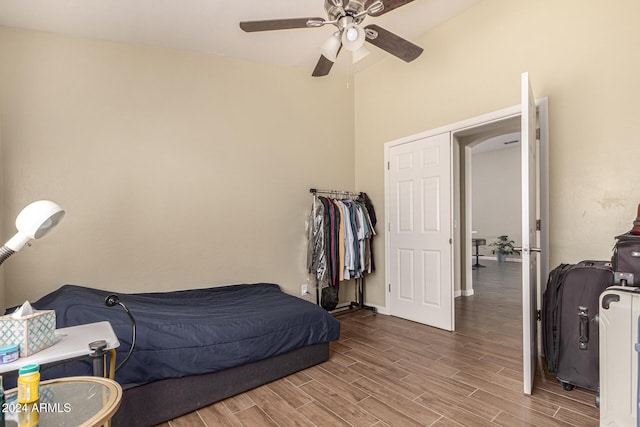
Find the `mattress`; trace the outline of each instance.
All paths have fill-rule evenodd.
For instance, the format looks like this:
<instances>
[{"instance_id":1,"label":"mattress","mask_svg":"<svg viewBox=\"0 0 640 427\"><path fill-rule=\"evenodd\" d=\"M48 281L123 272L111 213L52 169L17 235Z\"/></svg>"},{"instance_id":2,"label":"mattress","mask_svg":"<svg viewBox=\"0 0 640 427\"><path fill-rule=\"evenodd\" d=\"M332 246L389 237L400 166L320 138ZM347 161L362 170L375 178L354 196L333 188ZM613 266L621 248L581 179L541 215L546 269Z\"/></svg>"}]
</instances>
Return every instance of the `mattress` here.
<instances>
[{"instance_id":1,"label":"mattress","mask_svg":"<svg viewBox=\"0 0 640 427\"><path fill-rule=\"evenodd\" d=\"M277 284L261 283L236 285L170 292L118 294L120 299L132 312L137 324L137 337L135 349L130 359L116 374L116 380L122 384L140 384L159 380L213 372L276 356L308 345L338 340L340 332L340 323L322 308L307 301L284 293ZM131 344L132 329L128 316L120 306L106 307L103 300L112 292L73 285L65 285L32 304L39 309L52 309L56 311L58 328L106 320L110 322L120 342L117 359L118 363L125 358ZM66 375L83 373L66 371Z\"/></svg>"}]
</instances>

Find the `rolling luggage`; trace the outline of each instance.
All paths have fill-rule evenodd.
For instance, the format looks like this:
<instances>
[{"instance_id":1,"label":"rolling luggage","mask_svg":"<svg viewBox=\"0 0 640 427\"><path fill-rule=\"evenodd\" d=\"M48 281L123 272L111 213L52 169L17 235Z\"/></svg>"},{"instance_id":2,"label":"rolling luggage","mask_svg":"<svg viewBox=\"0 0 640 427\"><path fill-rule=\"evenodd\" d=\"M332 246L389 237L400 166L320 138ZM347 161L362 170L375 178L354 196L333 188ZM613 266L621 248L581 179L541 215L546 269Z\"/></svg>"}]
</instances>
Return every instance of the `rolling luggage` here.
<instances>
[{"instance_id":1,"label":"rolling luggage","mask_svg":"<svg viewBox=\"0 0 640 427\"><path fill-rule=\"evenodd\" d=\"M616 243L614 247L612 258L612 265L613 269L616 273L617 277L624 286L640 286L640 206L639 204L637 215L632 228L629 232L616 237Z\"/></svg>"},{"instance_id":2,"label":"rolling luggage","mask_svg":"<svg viewBox=\"0 0 640 427\"><path fill-rule=\"evenodd\" d=\"M565 390L571 390L575 386L597 391L599 386L599 328L598 319L600 294L608 287L614 284L614 275L610 263L603 261L583 261L571 267L565 274L559 291L557 336L558 342L558 352L557 377Z\"/></svg>"},{"instance_id":3,"label":"rolling luggage","mask_svg":"<svg viewBox=\"0 0 640 427\"><path fill-rule=\"evenodd\" d=\"M545 290L543 294L541 323L543 351L547 366L548 372L555 373L557 369L559 350L558 334L559 298L561 288L566 272L574 266L573 264L566 264L562 263L556 267L550 272Z\"/></svg>"},{"instance_id":4,"label":"rolling luggage","mask_svg":"<svg viewBox=\"0 0 640 427\"><path fill-rule=\"evenodd\" d=\"M617 274L622 275L621 279L625 281L627 286L640 286L640 235L636 235L627 233L616 237L616 243L614 247L612 258L612 265L613 269Z\"/></svg>"},{"instance_id":5,"label":"rolling luggage","mask_svg":"<svg viewBox=\"0 0 640 427\"><path fill-rule=\"evenodd\" d=\"M607 289L600 297L599 315L600 333L600 426L638 426L638 354L639 346L638 325L640 314L640 287L621 287L615 286Z\"/></svg>"}]
</instances>

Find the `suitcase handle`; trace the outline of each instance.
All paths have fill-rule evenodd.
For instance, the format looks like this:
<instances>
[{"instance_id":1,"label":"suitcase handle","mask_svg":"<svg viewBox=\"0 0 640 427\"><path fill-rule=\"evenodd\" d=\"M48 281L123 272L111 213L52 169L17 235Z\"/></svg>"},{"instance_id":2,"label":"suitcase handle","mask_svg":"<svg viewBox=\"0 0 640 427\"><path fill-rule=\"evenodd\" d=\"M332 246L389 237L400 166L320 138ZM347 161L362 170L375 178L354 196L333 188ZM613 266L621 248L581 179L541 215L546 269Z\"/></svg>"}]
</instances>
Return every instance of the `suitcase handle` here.
<instances>
[{"instance_id":1,"label":"suitcase handle","mask_svg":"<svg viewBox=\"0 0 640 427\"><path fill-rule=\"evenodd\" d=\"M579 346L580 350L588 350L589 333L589 329L588 308L583 306L579 306L578 314L580 323L579 324Z\"/></svg>"},{"instance_id":2,"label":"suitcase handle","mask_svg":"<svg viewBox=\"0 0 640 427\"><path fill-rule=\"evenodd\" d=\"M633 273L621 272L616 272L618 271L614 272L614 283L615 285L626 286L632 286L634 283L634 275Z\"/></svg>"}]
</instances>

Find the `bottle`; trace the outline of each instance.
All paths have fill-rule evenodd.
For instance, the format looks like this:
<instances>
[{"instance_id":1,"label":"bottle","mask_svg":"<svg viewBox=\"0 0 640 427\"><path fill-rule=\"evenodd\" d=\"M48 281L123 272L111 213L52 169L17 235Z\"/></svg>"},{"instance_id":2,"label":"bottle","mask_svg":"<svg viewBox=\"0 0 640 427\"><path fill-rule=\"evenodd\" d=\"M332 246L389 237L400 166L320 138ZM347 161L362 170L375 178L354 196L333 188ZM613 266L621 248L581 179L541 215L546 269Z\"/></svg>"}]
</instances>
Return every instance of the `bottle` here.
<instances>
[{"instance_id":1,"label":"bottle","mask_svg":"<svg viewBox=\"0 0 640 427\"><path fill-rule=\"evenodd\" d=\"M40 375L39 370L40 368L38 364L29 364L19 368L18 389L18 403L31 403L37 401L39 398L39 391Z\"/></svg>"},{"instance_id":2,"label":"bottle","mask_svg":"<svg viewBox=\"0 0 640 427\"><path fill-rule=\"evenodd\" d=\"M18 427L38 427L39 423L39 404L36 400L36 402L27 404L21 404L18 414Z\"/></svg>"}]
</instances>

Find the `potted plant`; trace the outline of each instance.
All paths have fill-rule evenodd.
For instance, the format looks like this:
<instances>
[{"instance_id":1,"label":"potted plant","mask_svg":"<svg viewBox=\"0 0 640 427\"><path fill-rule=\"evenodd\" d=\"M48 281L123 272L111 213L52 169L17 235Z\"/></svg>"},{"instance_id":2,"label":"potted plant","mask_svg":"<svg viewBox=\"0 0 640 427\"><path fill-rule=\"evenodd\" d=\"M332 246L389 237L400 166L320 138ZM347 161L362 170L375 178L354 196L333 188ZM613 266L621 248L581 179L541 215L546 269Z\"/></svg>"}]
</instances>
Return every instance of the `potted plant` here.
<instances>
[{"instance_id":1,"label":"potted plant","mask_svg":"<svg viewBox=\"0 0 640 427\"><path fill-rule=\"evenodd\" d=\"M501 235L493 242L488 246L492 246L496 249L492 249L492 253L497 255L498 262L504 262L507 255L519 254L520 252L516 250L514 246L515 242L509 239L507 235Z\"/></svg>"}]
</instances>

